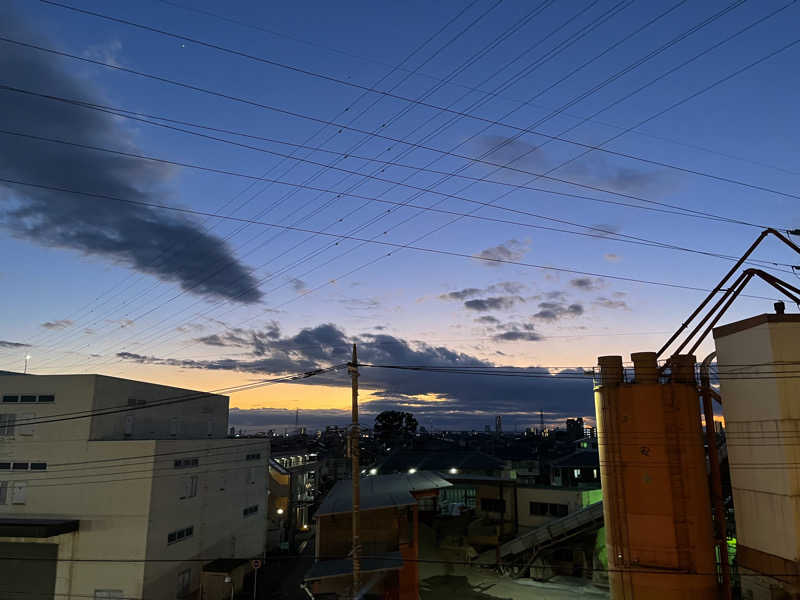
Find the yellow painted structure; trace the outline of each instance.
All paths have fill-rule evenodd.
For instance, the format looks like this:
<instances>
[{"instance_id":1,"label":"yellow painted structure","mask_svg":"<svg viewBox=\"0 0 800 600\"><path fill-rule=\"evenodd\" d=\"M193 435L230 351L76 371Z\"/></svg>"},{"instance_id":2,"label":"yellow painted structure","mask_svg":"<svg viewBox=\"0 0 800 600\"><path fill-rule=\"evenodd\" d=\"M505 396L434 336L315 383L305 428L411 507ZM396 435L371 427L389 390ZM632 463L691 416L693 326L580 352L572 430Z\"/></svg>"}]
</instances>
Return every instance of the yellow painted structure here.
<instances>
[{"instance_id":1,"label":"yellow painted structure","mask_svg":"<svg viewBox=\"0 0 800 600\"><path fill-rule=\"evenodd\" d=\"M663 384L657 382L654 353L647 353L644 365L637 364L637 383L623 382L621 357L601 357L601 381L595 392L609 575L613 600L717 599L711 510L697 391L692 381L694 357L686 357L687 369L675 369L677 382Z\"/></svg>"}]
</instances>

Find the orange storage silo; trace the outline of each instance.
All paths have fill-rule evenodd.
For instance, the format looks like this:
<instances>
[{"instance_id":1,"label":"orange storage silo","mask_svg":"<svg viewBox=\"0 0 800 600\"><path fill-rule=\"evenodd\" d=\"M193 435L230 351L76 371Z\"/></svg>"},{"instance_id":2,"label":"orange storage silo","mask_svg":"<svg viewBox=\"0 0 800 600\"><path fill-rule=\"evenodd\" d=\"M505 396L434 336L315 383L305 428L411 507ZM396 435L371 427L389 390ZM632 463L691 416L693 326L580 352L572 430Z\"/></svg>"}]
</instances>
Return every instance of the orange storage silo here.
<instances>
[{"instance_id":1,"label":"orange storage silo","mask_svg":"<svg viewBox=\"0 0 800 600\"><path fill-rule=\"evenodd\" d=\"M694 356L675 357L670 383L659 383L656 353L633 354L635 377L633 382L625 382L621 356L600 357L600 378L595 390L595 399L604 505L606 538L611 595L614 600L714 599L718 597L710 501L697 391L694 376Z\"/></svg>"}]
</instances>

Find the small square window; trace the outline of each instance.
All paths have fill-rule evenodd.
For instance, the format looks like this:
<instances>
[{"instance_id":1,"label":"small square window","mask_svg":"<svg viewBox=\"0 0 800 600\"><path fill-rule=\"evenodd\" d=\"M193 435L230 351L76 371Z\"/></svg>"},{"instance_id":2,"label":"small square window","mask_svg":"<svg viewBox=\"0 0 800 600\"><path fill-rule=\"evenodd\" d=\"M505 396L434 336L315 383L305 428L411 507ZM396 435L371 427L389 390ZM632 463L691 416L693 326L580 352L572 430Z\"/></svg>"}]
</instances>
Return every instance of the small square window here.
<instances>
[{"instance_id":1,"label":"small square window","mask_svg":"<svg viewBox=\"0 0 800 600\"><path fill-rule=\"evenodd\" d=\"M177 540L177 533L175 532L168 534L168 544L171 544L176 542Z\"/></svg>"},{"instance_id":2,"label":"small square window","mask_svg":"<svg viewBox=\"0 0 800 600\"><path fill-rule=\"evenodd\" d=\"M3 402L6 403L15 403L19 401L19 397L16 395L4 395L3 398Z\"/></svg>"},{"instance_id":3,"label":"small square window","mask_svg":"<svg viewBox=\"0 0 800 600\"><path fill-rule=\"evenodd\" d=\"M28 466L29 466L27 462L14 462L12 465L12 470L28 470Z\"/></svg>"},{"instance_id":4,"label":"small square window","mask_svg":"<svg viewBox=\"0 0 800 600\"><path fill-rule=\"evenodd\" d=\"M182 540L185 536L185 530L179 530L177 533L177 540Z\"/></svg>"},{"instance_id":5,"label":"small square window","mask_svg":"<svg viewBox=\"0 0 800 600\"><path fill-rule=\"evenodd\" d=\"M41 403L51 403L55 401L55 399L54 395L39 395L38 398L38 402Z\"/></svg>"},{"instance_id":6,"label":"small square window","mask_svg":"<svg viewBox=\"0 0 800 600\"><path fill-rule=\"evenodd\" d=\"M22 395L20 398L20 402L27 403L35 403L37 398L35 395Z\"/></svg>"}]
</instances>

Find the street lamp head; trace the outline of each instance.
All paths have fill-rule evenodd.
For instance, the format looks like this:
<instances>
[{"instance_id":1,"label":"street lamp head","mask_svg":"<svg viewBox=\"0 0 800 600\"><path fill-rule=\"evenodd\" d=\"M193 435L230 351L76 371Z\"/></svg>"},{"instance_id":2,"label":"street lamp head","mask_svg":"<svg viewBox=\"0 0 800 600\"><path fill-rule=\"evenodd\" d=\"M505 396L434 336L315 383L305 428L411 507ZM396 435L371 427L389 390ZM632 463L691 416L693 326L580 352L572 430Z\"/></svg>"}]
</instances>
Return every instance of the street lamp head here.
<instances>
[{"instance_id":1,"label":"street lamp head","mask_svg":"<svg viewBox=\"0 0 800 600\"><path fill-rule=\"evenodd\" d=\"M454 467L453 467L449 469L449 473L454 475L458 473L458 469Z\"/></svg>"},{"instance_id":2,"label":"street lamp head","mask_svg":"<svg viewBox=\"0 0 800 600\"><path fill-rule=\"evenodd\" d=\"M412 467L408 471L409 474L413 474L417 472L417 469Z\"/></svg>"},{"instance_id":3,"label":"street lamp head","mask_svg":"<svg viewBox=\"0 0 800 600\"><path fill-rule=\"evenodd\" d=\"M278 508L276 511L277 514L279 515L283 515L284 513L284 509L282 508Z\"/></svg>"}]
</instances>

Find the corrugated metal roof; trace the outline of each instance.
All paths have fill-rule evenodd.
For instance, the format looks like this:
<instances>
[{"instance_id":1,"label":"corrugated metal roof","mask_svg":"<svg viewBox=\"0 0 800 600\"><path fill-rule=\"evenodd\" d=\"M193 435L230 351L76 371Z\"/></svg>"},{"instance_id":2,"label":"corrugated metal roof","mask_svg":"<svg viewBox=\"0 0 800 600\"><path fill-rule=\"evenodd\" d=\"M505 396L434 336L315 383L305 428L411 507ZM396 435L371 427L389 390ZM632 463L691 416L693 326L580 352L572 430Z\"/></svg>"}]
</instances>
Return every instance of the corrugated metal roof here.
<instances>
[{"instance_id":1,"label":"corrugated metal roof","mask_svg":"<svg viewBox=\"0 0 800 600\"><path fill-rule=\"evenodd\" d=\"M400 450L389 456L375 466L380 473L406 472L412 467L420 471L424 470L445 472L452 468L456 468L462 471L495 471L502 470L504 466L503 460L476 450L452 449L445 449L436 451Z\"/></svg>"},{"instance_id":2,"label":"corrugated metal roof","mask_svg":"<svg viewBox=\"0 0 800 600\"><path fill-rule=\"evenodd\" d=\"M352 559L347 558L343 559L332 559L316 561L305 577L306 581L346 575L352 573ZM387 553L380 557L361 558L361 572L372 572L386 570L400 570L404 564L400 551Z\"/></svg>"},{"instance_id":3,"label":"corrugated metal roof","mask_svg":"<svg viewBox=\"0 0 800 600\"><path fill-rule=\"evenodd\" d=\"M402 473L398 474L372 476L360 478L360 510L371 510L396 506L407 506L416 504L416 500L410 492L432 490L448 487L452 485L434 473L424 472L411 474ZM352 480L343 480L338 482L326 496L315 515L320 516L333 514L348 513L352 511Z\"/></svg>"}]
</instances>

